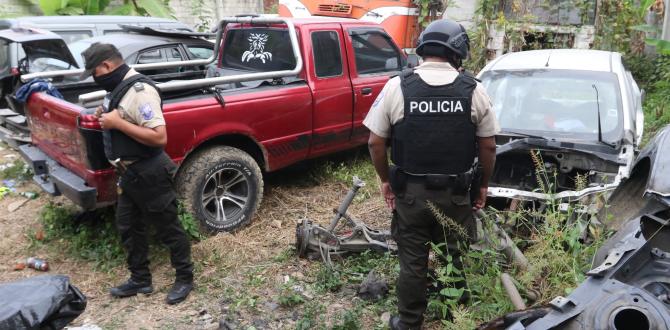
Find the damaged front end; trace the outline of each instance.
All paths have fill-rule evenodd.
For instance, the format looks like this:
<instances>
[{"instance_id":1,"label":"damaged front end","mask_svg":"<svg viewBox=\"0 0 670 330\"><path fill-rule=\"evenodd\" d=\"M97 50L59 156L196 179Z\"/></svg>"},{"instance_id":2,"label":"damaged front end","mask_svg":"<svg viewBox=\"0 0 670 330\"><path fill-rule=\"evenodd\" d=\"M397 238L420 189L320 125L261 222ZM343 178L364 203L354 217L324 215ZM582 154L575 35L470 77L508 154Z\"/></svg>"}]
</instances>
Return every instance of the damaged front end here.
<instances>
[{"instance_id":1,"label":"damaged front end","mask_svg":"<svg viewBox=\"0 0 670 330\"><path fill-rule=\"evenodd\" d=\"M517 202L540 202L555 201L562 203L581 202L586 205L592 202L595 195L612 191L624 179L628 177L634 156L634 148L631 144L614 147L609 145L594 143L561 141L557 139L548 139L538 136L524 136L520 134L503 132L497 139L498 144L495 170L490 180L488 193L489 203L498 209L507 209Z\"/></svg>"},{"instance_id":2,"label":"damaged front end","mask_svg":"<svg viewBox=\"0 0 670 330\"><path fill-rule=\"evenodd\" d=\"M634 163L630 178L622 182L611 195L608 201L609 206L601 211L606 226L617 231L598 251L594 257L594 264L598 266L587 273L588 277L567 297L557 297L547 306L511 313L480 327L488 330L505 329L509 330L538 329L670 329L670 181L668 177L670 166L670 156L662 151L670 150L670 126L668 126L641 152Z\"/></svg>"}]
</instances>

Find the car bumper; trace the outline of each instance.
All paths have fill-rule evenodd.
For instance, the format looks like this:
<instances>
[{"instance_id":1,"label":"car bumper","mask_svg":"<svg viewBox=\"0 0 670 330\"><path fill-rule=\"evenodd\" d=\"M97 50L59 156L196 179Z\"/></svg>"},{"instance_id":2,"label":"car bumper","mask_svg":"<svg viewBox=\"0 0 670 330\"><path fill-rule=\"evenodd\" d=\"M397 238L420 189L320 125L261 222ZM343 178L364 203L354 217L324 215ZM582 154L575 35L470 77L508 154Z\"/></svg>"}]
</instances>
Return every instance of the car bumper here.
<instances>
[{"instance_id":1,"label":"car bumper","mask_svg":"<svg viewBox=\"0 0 670 330\"><path fill-rule=\"evenodd\" d=\"M19 147L19 151L23 158L32 168L34 173L33 180L46 192L52 195L56 196L61 194L65 196L76 204L87 210L96 209L97 192L96 188L88 186L84 180L69 170L63 167L35 146L27 144Z\"/></svg>"}]
</instances>

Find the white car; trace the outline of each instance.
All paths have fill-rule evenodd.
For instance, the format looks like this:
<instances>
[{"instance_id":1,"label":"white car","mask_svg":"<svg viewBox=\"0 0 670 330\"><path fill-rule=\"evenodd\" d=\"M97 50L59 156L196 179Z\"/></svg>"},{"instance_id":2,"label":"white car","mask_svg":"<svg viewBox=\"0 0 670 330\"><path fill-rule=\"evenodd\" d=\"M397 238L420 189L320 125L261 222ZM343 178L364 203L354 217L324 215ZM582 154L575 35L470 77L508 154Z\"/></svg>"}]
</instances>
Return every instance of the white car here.
<instances>
[{"instance_id":1,"label":"white car","mask_svg":"<svg viewBox=\"0 0 670 330\"><path fill-rule=\"evenodd\" d=\"M630 72L624 67L620 53L591 50L561 49L518 52L502 56L489 63L478 75L490 95L502 131L497 137L498 146L496 167L490 183L489 196L493 202L506 203L513 199L530 201L554 199L565 202L575 201L594 194L612 190L629 175L643 132L642 95ZM547 176L536 174L538 165ZM538 150L540 155L530 155Z\"/></svg>"}]
</instances>

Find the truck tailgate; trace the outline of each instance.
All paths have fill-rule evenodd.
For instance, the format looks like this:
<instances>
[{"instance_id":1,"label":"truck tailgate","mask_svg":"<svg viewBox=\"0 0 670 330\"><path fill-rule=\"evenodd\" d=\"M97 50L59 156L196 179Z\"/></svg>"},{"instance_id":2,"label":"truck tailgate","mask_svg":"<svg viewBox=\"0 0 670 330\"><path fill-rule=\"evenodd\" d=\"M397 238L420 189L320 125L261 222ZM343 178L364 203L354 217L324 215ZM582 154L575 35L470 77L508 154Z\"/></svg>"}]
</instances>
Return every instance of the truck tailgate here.
<instances>
[{"instance_id":1,"label":"truck tailgate","mask_svg":"<svg viewBox=\"0 0 670 330\"><path fill-rule=\"evenodd\" d=\"M35 181L48 192L54 194L63 194L84 208L91 209L97 206L113 203L116 198L115 173L106 159L102 150L102 135L99 125L92 115L80 115L85 109L75 104L41 93L34 93L27 104L26 113L31 125L31 139L35 147L22 148L21 152L25 159L31 163L36 174Z\"/></svg>"},{"instance_id":2,"label":"truck tailgate","mask_svg":"<svg viewBox=\"0 0 670 330\"><path fill-rule=\"evenodd\" d=\"M68 169L83 177L86 175L84 150L80 144L79 134L77 124L78 118L83 108L75 104L50 96L45 93L34 93L27 104L26 113L31 125L32 142L46 154Z\"/></svg>"}]
</instances>

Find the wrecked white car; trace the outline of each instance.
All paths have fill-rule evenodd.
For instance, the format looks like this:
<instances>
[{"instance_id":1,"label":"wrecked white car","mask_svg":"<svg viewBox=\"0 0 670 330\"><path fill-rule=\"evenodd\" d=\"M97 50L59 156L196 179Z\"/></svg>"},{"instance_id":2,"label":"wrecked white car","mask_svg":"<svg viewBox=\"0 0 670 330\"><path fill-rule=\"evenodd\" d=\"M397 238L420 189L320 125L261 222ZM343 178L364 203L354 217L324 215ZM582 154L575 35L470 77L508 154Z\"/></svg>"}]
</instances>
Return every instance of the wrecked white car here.
<instances>
[{"instance_id":1,"label":"wrecked white car","mask_svg":"<svg viewBox=\"0 0 670 330\"><path fill-rule=\"evenodd\" d=\"M625 69L620 53L602 51L565 49L529 51L508 54L489 63L478 75L489 93L502 131L497 137L498 148L496 166L489 188L490 203L497 208L508 208L511 200L532 201L558 200L564 202L573 202L598 193L611 191L624 179L628 177L643 130L643 116L640 91L630 72ZM540 172L550 173L548 183L538 176L538 167L543 167Z\"/></svg>"}]
</instances>

